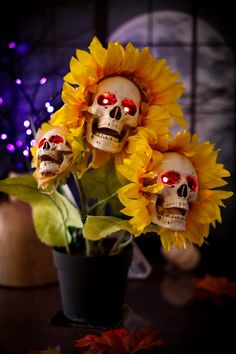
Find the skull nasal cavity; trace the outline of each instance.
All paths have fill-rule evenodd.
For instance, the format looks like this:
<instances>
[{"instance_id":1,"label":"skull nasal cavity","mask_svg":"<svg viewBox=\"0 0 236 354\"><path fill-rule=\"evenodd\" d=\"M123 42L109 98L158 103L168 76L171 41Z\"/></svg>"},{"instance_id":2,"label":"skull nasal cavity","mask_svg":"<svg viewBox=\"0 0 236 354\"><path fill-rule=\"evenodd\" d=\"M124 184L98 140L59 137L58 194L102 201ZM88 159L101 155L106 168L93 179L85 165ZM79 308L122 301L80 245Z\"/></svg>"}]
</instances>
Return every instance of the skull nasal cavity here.
<instances>
[{"instance_id":1,"label":"skull nasal cavity","mask_svg":"<svg viewBox=\"0 0 236 354\"><path fill-rule=\"evenodd\" d=\"M48 141L46 141L43 146L43 150L49 150L50 149L50 145Z\"/></svg>"},{"instance_id":2,"label":"skull nasal cavity","mask_svg":"<svg viewBox=\"0 0 236 354\"><path fill-rule=\"evenodd\" d=\"M121 118L121 111L120 107L117 106L113 108L110 112L110 117L113 118L114 118L118 120Z\"/></svg>"},{"instance_id":3,"label":"skull nasal cavity","mask_svg":"<svg viewBox=\"0 0 236 354\"><path fill-rule=\"evenodd\" d=\"M187 197L187 186L186 184L182 184L178 189L177 191L177 195L180 197L185 198Z\"/></svg>"}]
</instances>

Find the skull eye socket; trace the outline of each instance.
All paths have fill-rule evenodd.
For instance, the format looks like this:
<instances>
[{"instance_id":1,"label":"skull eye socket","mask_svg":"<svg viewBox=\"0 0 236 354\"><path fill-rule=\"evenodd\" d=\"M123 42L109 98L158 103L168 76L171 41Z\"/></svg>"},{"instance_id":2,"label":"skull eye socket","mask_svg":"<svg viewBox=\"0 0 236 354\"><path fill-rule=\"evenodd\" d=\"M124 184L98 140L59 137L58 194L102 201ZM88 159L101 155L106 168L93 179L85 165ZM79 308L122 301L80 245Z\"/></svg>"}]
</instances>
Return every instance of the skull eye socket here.
<instances>
[{"instance_id":1,"label":"skull eye socket","mask_svg":"<svg viewBox=\"0 0 236 354\"><path fill-rule=\"evenodd\" d=\"M46 140L46 138L43 138L39 141L38 148L41 148Z\"/></svg>"},{"instance_id":2,"label":"skull eye socket","mask_svg":"<svg viewBox=\"0 0 236 354\"><path fill-rule=\"evenodd\" d=\"M111 93L107 92L100 94L97 99L97 103L102 106L112 105L116 103L117 101L117 99L115 95Z\"/></svg>"},{"instance_id":3,"label":"skull eye socket","mask_svg":"<svg viewBox=\"0 0 236 354\"><path fill-rule=\"evenodd\" d=\"M188 185L189 188L194 192L196 192L198 188L198 184L197 179L193 176L191 175L186 178Z\"/></svg>"},{"instance_id":4,"label":"skull eye socket","mask_svg":"<svg viewBox=\"0 0 236 354\"><path fill-rule=\"evenodd\" d=\"M178 172L174 171L168 171L164 173L163 173L161 177L161 180L163 184L170 185L176 184L180 181L181 177L181 176Z\"/></svg>"},{"instance_id":5,"label":"skull eye socket","mask_svg":"<svg viewBox=\"0 0 236 354\"><path fill-rule=\"evenodd\" d=\"M57 135L53 135L49 138L49 142L52 143L59 144L64 142L64 140L61 136Z\"/></svg>"},{"instance_id":6,"label":"skull eye socket","mask_svg":"<svg viewBox=\"0 0 236 354\"><path fill-rule=\"evenodd\" d=\"M133 116L136 114L137 110L137 108L135 104L132 100L128 99L123 99L122 104L124 111L130 115Z\"/></svg>"}]
</instances>

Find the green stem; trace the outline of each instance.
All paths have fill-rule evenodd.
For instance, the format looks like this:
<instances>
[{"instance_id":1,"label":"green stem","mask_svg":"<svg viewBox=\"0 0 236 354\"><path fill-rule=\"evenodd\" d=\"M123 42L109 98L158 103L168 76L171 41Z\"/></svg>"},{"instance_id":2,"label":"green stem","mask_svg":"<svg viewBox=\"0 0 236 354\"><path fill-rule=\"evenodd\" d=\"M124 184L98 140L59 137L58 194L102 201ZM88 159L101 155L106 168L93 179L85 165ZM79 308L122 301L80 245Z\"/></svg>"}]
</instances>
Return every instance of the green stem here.
<instances>
[{"instance_id":1,"label":"green stem","mask_svg":"<svg viewBox=\"0 0 236 354\"><path fill-rule=\"evenodd\" d=\"M93 210L99 206L100 205L104 204L110 199L114 197L117 193L118 192L115 192L109 196L108 197L104 199L99 201L91 206L88 210L88 214Z\"/></svg>"},{"instance_id":2,"label":"green stem","mask_svg":"<svg viewBox=\"0 0 236 354\"><path fill-rule=\"evenodd\" d=\"M124 232L117 240L114 244L110 252L110 255L120 253L122 249L132 242L133 238L133 235L131 234L128 235L128 239L125 241L124 241L127 235L128 234Z\"/></svg>"},{"instance_id":3,"label":"green stem","mask_svg":"<svg viewBox=\"0 0 236 354\"><path fill-rule=\"evenodd\" d=\"M81 215L83 223L84 223L87 215L87 205L86 200L81 183L79 181L75 173L73 173L74 180L79 194L79 197L81 205Z\"/></svg>"}]
</instances>

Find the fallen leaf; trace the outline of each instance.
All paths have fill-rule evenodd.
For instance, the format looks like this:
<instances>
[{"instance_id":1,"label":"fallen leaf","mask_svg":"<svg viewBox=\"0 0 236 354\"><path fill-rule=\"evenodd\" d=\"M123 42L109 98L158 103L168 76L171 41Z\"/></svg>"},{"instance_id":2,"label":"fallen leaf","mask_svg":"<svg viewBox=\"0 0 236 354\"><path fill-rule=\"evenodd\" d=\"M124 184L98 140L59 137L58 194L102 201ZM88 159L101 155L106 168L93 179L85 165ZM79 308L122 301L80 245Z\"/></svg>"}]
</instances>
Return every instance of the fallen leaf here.
<instances>
[{"instance_id":1,"label":"fallen leaf","mask_svg":"<svg viewBox=\"0 0 236 354\"><path fill-rule=\"evenodd\" d=\"M144 329L135 332L131 332L125 328L117 329L100 332L102 333L100 336L92 335L88 335L76 341L75 346L79 353L84 354L133 354L137 353L142 350L150 350L159 346L166 342L162 338L158 338L158 331L154 329Z\"/></svg>"},{"instance_id":2,"label":"fallen leaf","mask_svg":"<svg viewBox=\"0 0 236 354\"><path fill-rule=\"evenodd\" d=\"M234 282L230 281L227 277L223 276L224 277L219 277L208 275L201 279L195 279L195 285L197 289L204 290L210 295L208 296L214 296L227 295L231 297L236 297L236 282Z\"/></svg>"}]
</instances>

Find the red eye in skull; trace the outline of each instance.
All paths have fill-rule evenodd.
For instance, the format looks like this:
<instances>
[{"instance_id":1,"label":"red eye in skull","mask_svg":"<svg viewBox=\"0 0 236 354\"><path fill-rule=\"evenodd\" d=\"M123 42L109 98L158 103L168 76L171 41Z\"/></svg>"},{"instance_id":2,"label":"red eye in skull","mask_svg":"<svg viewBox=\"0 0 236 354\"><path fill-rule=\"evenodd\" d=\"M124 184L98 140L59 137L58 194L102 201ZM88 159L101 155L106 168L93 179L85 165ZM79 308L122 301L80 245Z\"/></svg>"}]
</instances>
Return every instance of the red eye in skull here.
<instances>
[{"instance_id":1,"label":"red eye in skull","mask_svg":"<svg viewBox=\"0 0 236 354\"><path fill-rule=\"evenodd\" d=\"M56 144L60 144L64 142L64 140L61 136L57 135L53 135L49 138L49 142Z\"/></svg>"},{"instance_id":2,"label":"red eye in skull","mask_svg":"<svg viewBox=\"0 0 236 354\"><path fill-rule=\"evenodd\" d=\"M163 184L170 185L176 184L180 181L181 177L181 176L178 172L174 171L166 171L168 172L164 172L161 177L161 180Z\"/></svg>"},{"instance_id":3,"label":"red eye in skull","mask_svg":"<svg viewBox=\"0 0 236 354\"><path fill-rule=\"evenodd\" d=\"M46 138L44 138L40 140L38 146L38 148L41 148L44 144L46 140Z\"/></svg>"},{"instance_id":4,"label":"red eye in skull","mask_svg":"<svg viewBox=\"0 0 236 354\"><path fill-rule=\"evenodd\" d=\"M97 99L98 104L102 106L113 105L117 102L117 99L115 95L109 92L105 92L105 93L100 94Z\"/></svg>"},{"instance_id":5,"label":"red eye in skull","mask_svg":"<svg viewBox=\"0 0 236 354\"><path fill-rule=\"evenodd\" d=\"M53 135L48 139L50 143L59 144L60 144L64 142L64 140L61 136L57 135ZM42 138L39 143L38 146L38 148L41 148L44 144L47 139L46 138Z\"/></svg>"},{"instance_id":6,"label":"red eye in skull","mask_svg":"<svg viewBox=\"0 0 236 354\"><path fill-rule=\"evenodd\" d=\"M194 192L196 192L198 188L198 184L197 179L193 176L191 175L186 178L188 185L189 188Z\"/></svg>"},{"instance_id":7,"label":"red eye in skull","mask_svg":"<svg viewBox=\"0 0 236 354\"><path fill-rule=\"evenodd\" d=\"M128 99L123 99L122 101L122 105L125 112L132 116L134 116L136 114L137 110L137 108L135 104L132 100Z\"/></svg>"}]
</instances>

